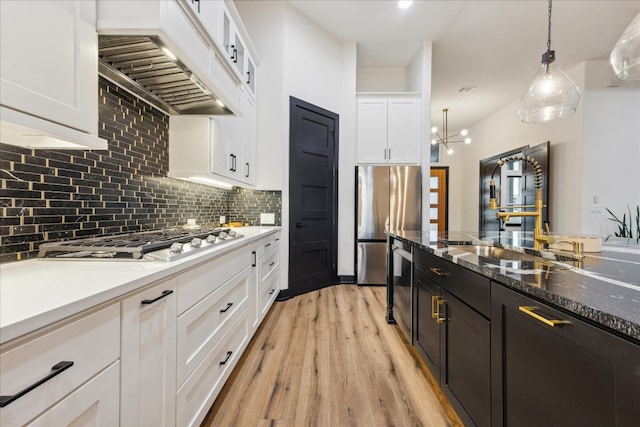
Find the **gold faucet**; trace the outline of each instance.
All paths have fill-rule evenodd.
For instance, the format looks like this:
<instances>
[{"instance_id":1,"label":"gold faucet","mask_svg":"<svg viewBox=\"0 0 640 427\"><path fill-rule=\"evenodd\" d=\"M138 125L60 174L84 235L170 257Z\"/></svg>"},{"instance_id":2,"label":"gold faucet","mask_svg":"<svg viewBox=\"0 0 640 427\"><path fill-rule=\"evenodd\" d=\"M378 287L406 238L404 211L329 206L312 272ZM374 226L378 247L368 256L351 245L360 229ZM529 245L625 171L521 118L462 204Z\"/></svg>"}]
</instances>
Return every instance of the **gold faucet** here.
<instances>
[{"instance_id":1,"label":"gold faucet","mask_svg":"<svg viewBox=\"0 0 640 427\"><path fill-rule=\"evenodd\" d=\"M534 159L528 156L516 155L499 160L491 175L489 209L500 210L512 209L510 212L504 211L497 211L496 217L507 222L510 217L535 217L534 236L534 249L538 250L542 250L544 244L563 243L568 243L572 245L575 260L581 263L584 256L584 243L571 240L559 239L551 235L548 223L544 225L546 226L546 236L542 227L542 209L547 206L543 205L542 190L542 169L539 163ZM503 207L498 206L495 189L495 183L493 177L497 169L506 163L518 160L526 161L533 166L535 173L535 197L533 205L519 205ZM529 209L533 208L533 211L512 211L517 208L522 209Z\"/></svg>"},{"instance_id":2,"label":"gold faucet","mask_svg":"<svg viewBox=\"0 0 640 427\"><path fill-rule=\"evenodd\" d=\"M498 209L502 210L511 209L511 211L500 211L496 213L496 217L507 222L510 217L535 217L534 236L534 249L539 250L543 249L543 245L549 243L549 231L547 226L548 235L545 235L542 226L542 209L546 206L543 204L542 191L542 169L539 163L534 159L528 156L516 155L499 160L491 175L490 186L490 192L489 209ZM498 205L496 198L495 187L495 183L493 177L497 169L506 163L519 160L526 161L533 166L535 173L535 197L533 205L523 205L502 207ZM512 211L516 208L525 209L529 209L533 208L533 211Z\"/></svg>"}]
</instances>

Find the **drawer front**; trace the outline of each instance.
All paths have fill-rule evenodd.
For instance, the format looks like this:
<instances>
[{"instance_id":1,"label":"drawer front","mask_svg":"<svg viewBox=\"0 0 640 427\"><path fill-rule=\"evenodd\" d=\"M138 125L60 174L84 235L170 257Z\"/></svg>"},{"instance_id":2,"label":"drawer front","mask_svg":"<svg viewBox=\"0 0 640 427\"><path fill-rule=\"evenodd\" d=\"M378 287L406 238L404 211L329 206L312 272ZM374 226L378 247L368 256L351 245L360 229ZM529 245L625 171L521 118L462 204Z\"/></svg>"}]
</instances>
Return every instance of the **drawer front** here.
<instances>
[{"instance_id":1,"label":"drawer front","mask_svg":"<svg viewBox=\"0 0 640 427\"><path fill-rule=\"evenodd\" d=\"M18 346L3 352L0 356L0 395L5 396L15 395L53 373L52 367L62 362L74 362L65 370L57 370L59 374L0 409L0 426L22 425L55 403L119 358L120 352L120 313L119 304L113 304Z\"/></svg>"},{"instance_id":2,"label":"drawer front","mask_svg":"<svg viewBox=\"0 0 640 427\"><path fill-rule=\"evenodd\" d=\"M422 250L416 249L414 257L415 268L430 279L488 318L490 317L490 280L465 268L448 261Z\"/></svg>"},{"instance_id":3,"label":"drawer front","mask_svg":"<svg viewBox=\"0 0 640 427\"><path fill-rule=\"evenodd\" d=\"M178 314L182 313L223 284L239 273L245 268L251 265L252 261L252 256L250 248L245 247L200 265L178 276Z\"/></svg>"},{"instance_id":4,"label":"drawer front","mask_svg":"<svg viewBox=\"0 0 640 427\"><path fill-rule=\"evenodd\" d=\"M263 284L263 286L260 291L260 295L258 303L258 317L261 321L268 311L278 294L279 288L278 283L279 277L278 270L276 270L269 280Z\"/></svg>"},{"instance_id":5,"label":"drawer front","mask_svg":"<svg viewBox=\"0 0 640 427\"><path fill-rule=\"evenodd\" d=\"M177 393L177 413L176 426L199 426L206 415L219 392L249 341L251 327L248 310L244 310L237 320L214 348L207 355Z\"/></svg>"},{"instance_id":6,"label":"drawer front","mask_svg":"<svg viewBox=\"0 0 640 427\"><path fill-rule=\"evenodd\" d=\"M270 252L261 258L260 274L261 279L261 283L263 283L268 280L269 280L270 276L274 274L278 269L279 265L279 250L270 251Z\"/></svg>"},{"instance_id":7,"label":"drawer front","mask_svg":"<svg viewBox=\"0 0 640 427\"><path fill-rule=\"evenodd\" d=\"M82 426L86 425L101 426L119 426L119 383L120 377L119 362L114 362L111 366L86 383L27 425L31 427L67 426Z\"/></svg>"},{"instance_id":8,"label":"drawer front","mask_svg":"<svg viewBox=\"0 0 640 427\"><path fill-rule=\"evenodd\" d=\"M215 345L228 327L248 303L249 293L249 280L251 269L247 268L201 301L178 318L177 346L177 364L178 368L177 383L180 387L187 378Z\"/></svg>"},{"instance_id":9,"label":"drawer front","mask_svg":"<svg viewBox=\"0 0 640 427\"><path fill-rule=\"evenodd\" d=\"M258 256L261 257L274 250L278 250L280 243L280 234L279 232L266 237L260 241L260 245L258 251Z\"/></svg>"}]
</instances>

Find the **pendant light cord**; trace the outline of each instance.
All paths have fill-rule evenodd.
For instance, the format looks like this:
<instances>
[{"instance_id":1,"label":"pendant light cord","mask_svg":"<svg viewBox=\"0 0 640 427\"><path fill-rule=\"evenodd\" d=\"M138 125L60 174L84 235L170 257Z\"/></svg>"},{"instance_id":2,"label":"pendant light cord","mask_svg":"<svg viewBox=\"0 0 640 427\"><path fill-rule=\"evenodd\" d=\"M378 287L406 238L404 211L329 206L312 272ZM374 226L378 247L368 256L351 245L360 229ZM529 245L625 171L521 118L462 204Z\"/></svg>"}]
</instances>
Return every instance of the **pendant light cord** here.
<instances>
[{"instance_id":1,"label":"pendant light cord","mask_svg":"<svg viewBox=\"0 0 640 427\"><path fill-rule=\"evenodd\" d=\"M552 4L552 0L548 0L548 34L547 47L547 51L551 51L551 22Z\"/></svg>"}]
</instances>

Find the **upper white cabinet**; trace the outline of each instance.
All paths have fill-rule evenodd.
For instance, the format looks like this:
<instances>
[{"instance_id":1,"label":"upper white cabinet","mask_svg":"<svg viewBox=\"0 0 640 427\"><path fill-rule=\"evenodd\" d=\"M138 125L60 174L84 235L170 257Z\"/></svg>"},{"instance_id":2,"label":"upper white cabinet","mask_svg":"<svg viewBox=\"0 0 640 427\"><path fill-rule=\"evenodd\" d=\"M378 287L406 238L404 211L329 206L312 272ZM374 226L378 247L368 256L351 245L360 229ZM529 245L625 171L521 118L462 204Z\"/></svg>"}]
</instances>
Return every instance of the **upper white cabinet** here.
<instances>
[{"instance_id":1,"label":"upper white cabinet","mask_svg":"<svg viewBox=\"0 0 640 427\"><path fill-rule=\"evenodd\" d=\"M249 94L255 97L255 86L256 76L257 56L233 2L225 2L222 14L222 33L218 40L232 65L234 70L242 82L243 86L247 89Z\"/></svg>"},{"instance_id":2,"label":"upper white cabinet","mask_svg":"<svg viewBox=\"0 0 640 427\"><path fill-rule=\"evenodd\" d=\"M3 143L39 148L92 149L107 149L107 141L98 137L98 53L96 27L96 2L84 0L55 1L0 1L1 33L0 84L0 96Z\"/></svg>"},{"instance_id":3,"label":"upper white cabinet","mask_svg":"<svg viewBox=\"0 0 640 427\"><path fill-rule=\"evenodd\" d=\"M168 176L216 185L224 184L229 185L251 186L255 184L255 106L242 89L241 104L245 112L242 117L230 116L217 117L183 116L171 116L169 130L169 169Z\"/></svg>"},{"instance_id":4,"label":"upper white cabinet","mask_svg":"<svg viewBox=\"0 0 640 427\"><path fill-rule=\"evenodd\" d=\"M158 37L165 46L189 69L190 73L233 112L241 116L242 112L239 106L239 91L243 81L226 58L225 54L214 40L222 27L222 16L224 3L216 1L167 0L139 0L123 2L103 0L98 0L97 30L102 35L141 35Z\"/></svg>"},{"instance_id":5,"label":"upper white cabinet","mask_svg":"<svg viewBox=\"0 0 640 427\"><path fill-rule=\"evenodd\" d=\"M395 96L393 97L359 97L357 104L357 160L358 164L419 164L420 120L420 99L416 96Z\"/></svg>"}]
</instances>

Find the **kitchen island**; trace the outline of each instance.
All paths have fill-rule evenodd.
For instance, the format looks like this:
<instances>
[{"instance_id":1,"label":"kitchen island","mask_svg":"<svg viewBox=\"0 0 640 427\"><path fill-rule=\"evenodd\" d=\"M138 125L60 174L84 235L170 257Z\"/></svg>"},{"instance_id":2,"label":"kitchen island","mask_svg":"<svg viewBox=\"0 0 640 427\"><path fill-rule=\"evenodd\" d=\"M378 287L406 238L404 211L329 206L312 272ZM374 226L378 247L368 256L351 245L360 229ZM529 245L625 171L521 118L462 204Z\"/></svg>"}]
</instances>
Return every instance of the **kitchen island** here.
<instances>
[{"instance_id":1,"label":"kitchen island","mask_svg":"<svg viewBox=\"0 0 640 427\"><path fill-rule=\"evenodd\" d=\"M388 234L443 259L480 274L501 284L575 314L636 342L640 344L640 246L627 243L626 239L615 242L605 242L601 253L587 253L581 262L552 259L557 253L570 257L570 253L544 251L540 253L547 258L538 263L531 261L498 260L473 254L456 247L467 245L495 245L531 253L536 252L520 245L528 240L505 233L452 232L440 235L436 241L430 240L429 233L417 231L395 231Z\"/></svg>"},{"instance_id":2,"label":"kitchen island","mask_svg":"<svg viewBox=\"0 0 640 427\"><path fill-rule=\"evenodd\" d=\"M411 244L413 264L411 344L465 424L500 426L513 425L633 425L640 415L636 400L640 392L640 247L621 242L606 244L600 253L586 253L583 259L575 260L572 253L529 250L530 239L522 234L457 232L440 235L432 241L427 233L412 231L389 232L389 254L401 243ZM389 273L394 274L393 255Z\"/></svg>"}]
</instances>

